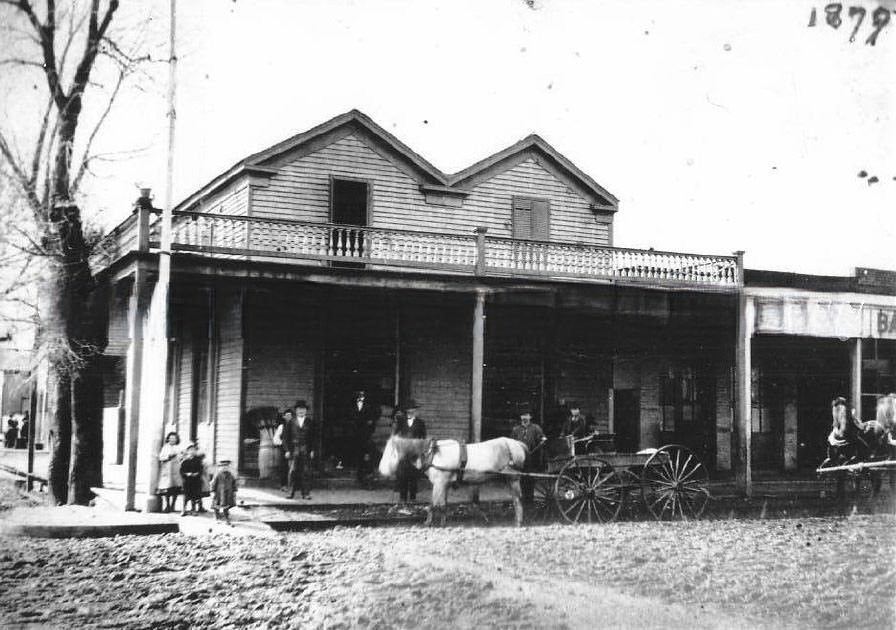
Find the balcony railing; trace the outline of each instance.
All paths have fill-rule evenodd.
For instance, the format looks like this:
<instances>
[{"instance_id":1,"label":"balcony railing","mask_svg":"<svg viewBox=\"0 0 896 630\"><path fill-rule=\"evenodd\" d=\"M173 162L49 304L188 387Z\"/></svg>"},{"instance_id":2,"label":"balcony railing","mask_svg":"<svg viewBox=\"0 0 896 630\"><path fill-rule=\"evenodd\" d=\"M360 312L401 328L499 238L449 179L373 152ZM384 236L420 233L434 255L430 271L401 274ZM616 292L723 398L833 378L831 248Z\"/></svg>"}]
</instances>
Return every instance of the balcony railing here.
<instances>
[{"instance_id":1,"label":"balcony railing","mask_svg":"<svg viewBox=\"0 0 896 630\"><path fill-rule=\"evenodd\" d=\"M347 263L352 266L422 269L487 276L552 278L579 281L642 283L732 289L742 285L737 257L690 254L490 237L482 229L471 235L463 235L304 222L218 214L175 212L172 227L172 251L193 252L216 258L262 261L304 261L309 264ZM94 258L94 265L102 267L131 250L151 251L158 248L158 222L150 224L148 213L140 211L124 222L106 238Z\"/></svg>"}]
</instances>

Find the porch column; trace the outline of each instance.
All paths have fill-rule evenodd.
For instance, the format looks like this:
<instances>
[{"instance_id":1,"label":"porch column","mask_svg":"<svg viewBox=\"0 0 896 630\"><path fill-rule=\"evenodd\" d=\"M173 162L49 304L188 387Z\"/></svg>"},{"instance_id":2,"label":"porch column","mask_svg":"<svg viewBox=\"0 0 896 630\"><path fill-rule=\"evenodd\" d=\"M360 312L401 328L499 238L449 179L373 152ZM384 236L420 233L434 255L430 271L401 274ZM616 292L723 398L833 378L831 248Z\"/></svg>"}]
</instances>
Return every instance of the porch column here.
<instances>
[{"instance_id":1,"label":"porch column","mask_svg":"<svg viewBox=\"0 0 896 630\"><path fill-rule=\"evenodd\" d=\"M131 511L135 510L135 501L140 420L140 404L142 384L143 346L143 323L146 317L147 305L146 295L147 271L139 264L135 271L128 309L128 334L130 341L126 359L125 392L125 420L127 449L125 453L126 470L125 491L125 510Z\"/></svg>"},{"instance_id":2,"label":"porch column","mask_svg":"<svg viewBox=\"0 0 896 630\"><path fill-rule=\"evenodd\" d=\"M861 398L862 388L862 338L857 338L852 341L852 345L850 349L851 369L851 377L850 381L851 389L851 404L857 418L862 420Z\"/></svg>"},{"instance_id":3,"label":"porch column","mask_svg":"<svg viewBox=\"0 0 896 630\"><path fill-rule=\"evenodd\" d=\"M167 417L170 373L168 359L169 339L169 285L163 277L167 256L161 255L159 267L159 277L150 291L146 312L143 345L143 367L141 376L140 419L139 427L140 439L138 471L138 481L148 489L145 508L148 513L160 511L161 500L156 494L160 464L158 458L165 433L177 430Z\"/></svg>"},{"instance_id":4,"label":"porch column","mask_svg":"<svg viewBox=\"0 0 896 630\"><path fill-rule=\"evenodd\" d=\"M742 489L746 497L752 497L751 439L751 342L754 319L754 306L741 287L738 296L738 311L735 365L736 375L736 429L737 443L736 454L737 464L735 468L736 474L736 485Z\"/></svg>"},{"instance_id":5,"label":"porch column","mask_svg":"<svg viewBox=\"0 0 896 630\"><path fill-rule=\"evenodd\" d=\"M483 383L484 353L485 316L485 290L477 290L475 300L473 319L472 373L471 384L471 430L470 441L479 442L482 438Z\"/></svg>"}]
</instances>

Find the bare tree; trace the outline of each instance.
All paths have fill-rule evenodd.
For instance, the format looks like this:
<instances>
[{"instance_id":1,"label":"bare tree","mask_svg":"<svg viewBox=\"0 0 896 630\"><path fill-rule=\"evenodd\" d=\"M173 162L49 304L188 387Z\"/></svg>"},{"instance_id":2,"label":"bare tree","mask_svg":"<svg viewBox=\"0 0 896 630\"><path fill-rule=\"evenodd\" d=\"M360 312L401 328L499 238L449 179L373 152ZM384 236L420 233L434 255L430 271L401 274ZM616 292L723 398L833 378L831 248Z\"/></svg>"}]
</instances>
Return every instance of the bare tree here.
<instances>
[{"instance_id":1,"label":"bare tree","mask_svg":"<svg viewBox=\"0 0 896 630\"><path fill-rule=\"evenodd\" d=\"M34 102L36 124L19 123L0 132L0 177L7 176L23 201L5 250L22 265L39 268L42 277L39 322L39 356L49 362L54 390L50 394L55 408L50 469L50 488L55 502L85 504L93 497L90 488L102 484L102 383L98 363L106 344L107 304L103 286L93 276L88 262L94 240L84 222L77 192L95 160L103 158L93 153L93 144L123 87L148 57L136 56L134 41L127 47L112 37L110 28L117 15L119 0L59 3L47 0L40 6L30 0L0 0L0 19L13 45L6 46L14 54L0 60L0 67L36 73L45 97ZM92 104L92 127L82 123L85 101L89 96L100 102ZM28 151L19 151L19 143L29 145ZM25 99L35 99L30 93L20 95Z\"/></svg>"}]
</instances>

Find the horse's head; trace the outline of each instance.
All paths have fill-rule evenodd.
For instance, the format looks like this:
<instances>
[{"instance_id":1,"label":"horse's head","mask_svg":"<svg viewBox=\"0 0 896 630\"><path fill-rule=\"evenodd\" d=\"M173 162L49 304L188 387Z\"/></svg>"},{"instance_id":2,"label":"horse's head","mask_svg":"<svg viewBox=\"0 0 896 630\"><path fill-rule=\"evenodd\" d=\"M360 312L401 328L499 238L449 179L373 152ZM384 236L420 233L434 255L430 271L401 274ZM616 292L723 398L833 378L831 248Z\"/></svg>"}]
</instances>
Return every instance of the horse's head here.
<instances>
[{"instance_id":1,"label":"horse's head","mask_svg":"<svg viewBox=\"0 0 896 630\"><path fill-rule=\"evenodd\" d=\"M883 396L877 399L876 414L876 421L887 431L893 431L896 427L896 396L891 395Z\"/></svg>"},{"instance_id":2,"label":"horse's head","mask_svg":"<svg viewBox=\"0 0 896 630\"><path fill-rule=\"evenodd\" d=\"M395 442L395 436L389 438L385 445L378 469L381 476L385 478L394 476L397 470L401 457Z\"/></svg>"}]
</instances>

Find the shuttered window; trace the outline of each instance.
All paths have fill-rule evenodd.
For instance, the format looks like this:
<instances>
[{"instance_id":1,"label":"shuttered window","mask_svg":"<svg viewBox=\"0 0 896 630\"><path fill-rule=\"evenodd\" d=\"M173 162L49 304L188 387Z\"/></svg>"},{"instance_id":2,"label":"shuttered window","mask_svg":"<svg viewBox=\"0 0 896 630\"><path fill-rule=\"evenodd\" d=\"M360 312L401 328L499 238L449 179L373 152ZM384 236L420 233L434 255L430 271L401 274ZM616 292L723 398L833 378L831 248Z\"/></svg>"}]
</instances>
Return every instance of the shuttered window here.
<instances>
[{"instance_id":1,"label":"shuttered window","mask_svg":"<svg viewBox=\"0 0 896 630\"><path fill-rule=\"evenodd\" d=\"M515 197L513 201L513 218L512 235L514 239L536 240L545 241L549 240L550 232L550 206L547 200Z\"/></svg>"}]
</instances>

